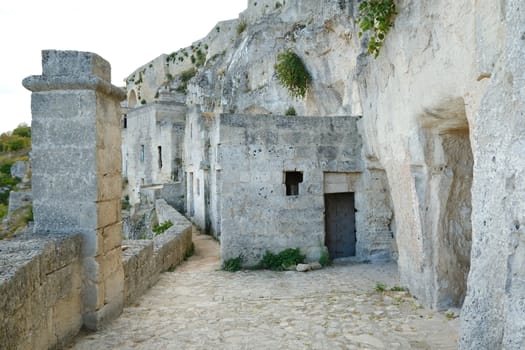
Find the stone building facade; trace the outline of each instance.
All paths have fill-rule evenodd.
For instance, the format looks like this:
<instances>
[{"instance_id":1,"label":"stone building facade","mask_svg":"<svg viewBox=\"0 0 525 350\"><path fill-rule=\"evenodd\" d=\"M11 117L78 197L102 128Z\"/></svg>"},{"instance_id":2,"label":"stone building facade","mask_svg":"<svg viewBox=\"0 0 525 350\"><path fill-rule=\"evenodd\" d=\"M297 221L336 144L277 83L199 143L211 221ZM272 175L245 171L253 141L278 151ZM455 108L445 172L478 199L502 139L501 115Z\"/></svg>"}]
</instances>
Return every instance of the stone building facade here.
<instances>
[{"instance_id":1,"label":"stone building facade","mask_svg":"<svg viewBox=\"0 0 525 350\"><path fill-rule=\"evenodd\" d=\"M326 248L331 258L358 257L363 260L390 260L393 237L389 227L389 218L375 221L375 216L390 212L387 188L377 188L378 195L373 194L361 159L362 143L358 128L359 117L316 117L252 115L221 115L211 128L211 166L209 171L211 192L210 203L217 206L209 209L210 215L216 217L214 232L220 237L222 259L226 260L242 255L247 265L256 264L267 251L278 252L288 248L300 248L310 261L317 261ZM372 211L369 203L375 201L379 211Z\"/></svg>"},{"instance_id":2,"label":"stone building facade","mask_svg":"<svg viewBox=\"0 0 525 350\"><path fill-rule=\"evenodd\" d=\"M186 112L186 105L181 102L180 96L162 93L158 101L128 109L122 120L123 148L122 146L123 175L127 183L127 192L130 204L134 205L140 202L142 195L144 200L148 199L152 203L158 197L162 197L182 211L184 207L183 199L184 195L182 159L182 154Z\"/></svg>"}]
</instances>

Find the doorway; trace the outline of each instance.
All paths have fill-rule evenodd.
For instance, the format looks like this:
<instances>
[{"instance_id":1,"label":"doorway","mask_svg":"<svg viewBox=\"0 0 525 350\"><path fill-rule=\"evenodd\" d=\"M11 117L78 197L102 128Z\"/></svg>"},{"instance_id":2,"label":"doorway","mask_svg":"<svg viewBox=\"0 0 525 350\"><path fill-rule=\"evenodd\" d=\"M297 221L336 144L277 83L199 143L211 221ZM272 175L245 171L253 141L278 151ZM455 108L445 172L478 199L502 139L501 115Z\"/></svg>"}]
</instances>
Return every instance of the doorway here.
<instances>
[{"instance_id":1,"label":"doorway","mask_svg":"<svg viewBox=\"0 0 525 350\"><path fill-rule=\"evenodd\" d=\"M354 192L348 192L346 193L339 193L325 194L325 243L328 249L329 255L331 259L354 256L356 255L356 240L355 217Z\"/></svg>"}]
</instances>

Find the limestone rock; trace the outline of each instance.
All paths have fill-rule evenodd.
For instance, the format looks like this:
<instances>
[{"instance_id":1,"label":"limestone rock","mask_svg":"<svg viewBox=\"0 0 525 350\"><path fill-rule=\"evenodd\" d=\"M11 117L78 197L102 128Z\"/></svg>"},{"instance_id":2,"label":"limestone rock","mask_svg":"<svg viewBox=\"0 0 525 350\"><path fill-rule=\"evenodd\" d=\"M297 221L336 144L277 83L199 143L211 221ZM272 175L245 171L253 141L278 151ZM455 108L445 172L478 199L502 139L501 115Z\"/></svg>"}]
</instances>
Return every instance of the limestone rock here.
<instances>
[{"instance_id":1,"label":"limestone rock","mask_svg":"<svg viewBox=\"0 0 525 350\"><path fill-rule=\"evenodd\" d=\"M311 270L317 270L322 269L323 266L318 262L313 262L309 264Z\"/></svg>"},{"instance_id":2,"label":"limestone rock","mask_svg":"<svg viewBox=\"0 0 525 350\"><path fill-rule=\"evenodd\" d=\"M27 176L29 169L29 162L25 161L17 161L12 165L11 170L11 176L15 177L19 179L23 179Z\"/></svg>"},{"instance_id":3,"label":"limestone rock","mask_svg":"<svg viewBox=\"0 0 525 350\"><path fill-rule=\"evenodd\" d=\"M306 272L311 270L311 266L308 264L298 264L296 268L296 271L301 272Z\"/></svg>"}]
</instances>

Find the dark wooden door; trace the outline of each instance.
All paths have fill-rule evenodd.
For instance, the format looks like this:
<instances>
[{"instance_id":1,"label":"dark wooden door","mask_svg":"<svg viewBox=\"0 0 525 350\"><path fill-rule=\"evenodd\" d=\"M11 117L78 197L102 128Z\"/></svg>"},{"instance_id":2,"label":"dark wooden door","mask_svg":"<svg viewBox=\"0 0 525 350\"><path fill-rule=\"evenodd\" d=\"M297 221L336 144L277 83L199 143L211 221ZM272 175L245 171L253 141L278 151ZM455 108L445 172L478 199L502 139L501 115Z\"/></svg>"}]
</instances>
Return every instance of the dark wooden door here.
<instances>
[{"instance_id":1,"label":"dark wooden door","mask_svg":"<svg viewBox=\"0 0 525 350\"><path fill-rule=\"evenodd\" d=\"M355 226L354 193L336 193L334 194L325 194L325 241L331 259L344 257L355 256L356 237Z\"/></svg>"}]
</instances>

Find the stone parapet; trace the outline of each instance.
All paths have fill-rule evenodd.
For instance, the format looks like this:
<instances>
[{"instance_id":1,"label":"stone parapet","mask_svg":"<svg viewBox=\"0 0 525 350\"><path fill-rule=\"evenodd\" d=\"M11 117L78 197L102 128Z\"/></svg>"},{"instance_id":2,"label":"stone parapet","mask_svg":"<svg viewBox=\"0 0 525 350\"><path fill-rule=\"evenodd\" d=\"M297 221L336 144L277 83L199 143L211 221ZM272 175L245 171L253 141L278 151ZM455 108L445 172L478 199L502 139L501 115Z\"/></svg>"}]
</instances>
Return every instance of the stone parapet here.
<instances>
[{"instance_id":1,"label":"stone parapet","mask_svg":"<svg viewBox=\"0 0 525 350\"><path fill-rule=\"evenodd\" d=\"M123 252L123 263L125 279L124 294L124 299L125 305L130 305L139 297L158 281L160 273L168 270L180 264L190 252L192 248L192 224L185 218L163 200L156 200L156 210L160 223L169 220L174 224L168 230L161 234L156 236L151 240L124 240L123 244L126 248Z\"/></svg>"},{"instance_id":2,"label":"stone parapet","mask_svg":"<svg viewBox=\"0 0 525 350\"><path fill-rule=\"evenodd\" d=\"M12 239L0 241L0 312L0 349L37 349L62 348L76 335L82 326L81 303L81 263L80 259L81 239L80 235L45 235L25 234Z\"/></svg>"}]
</instances>

